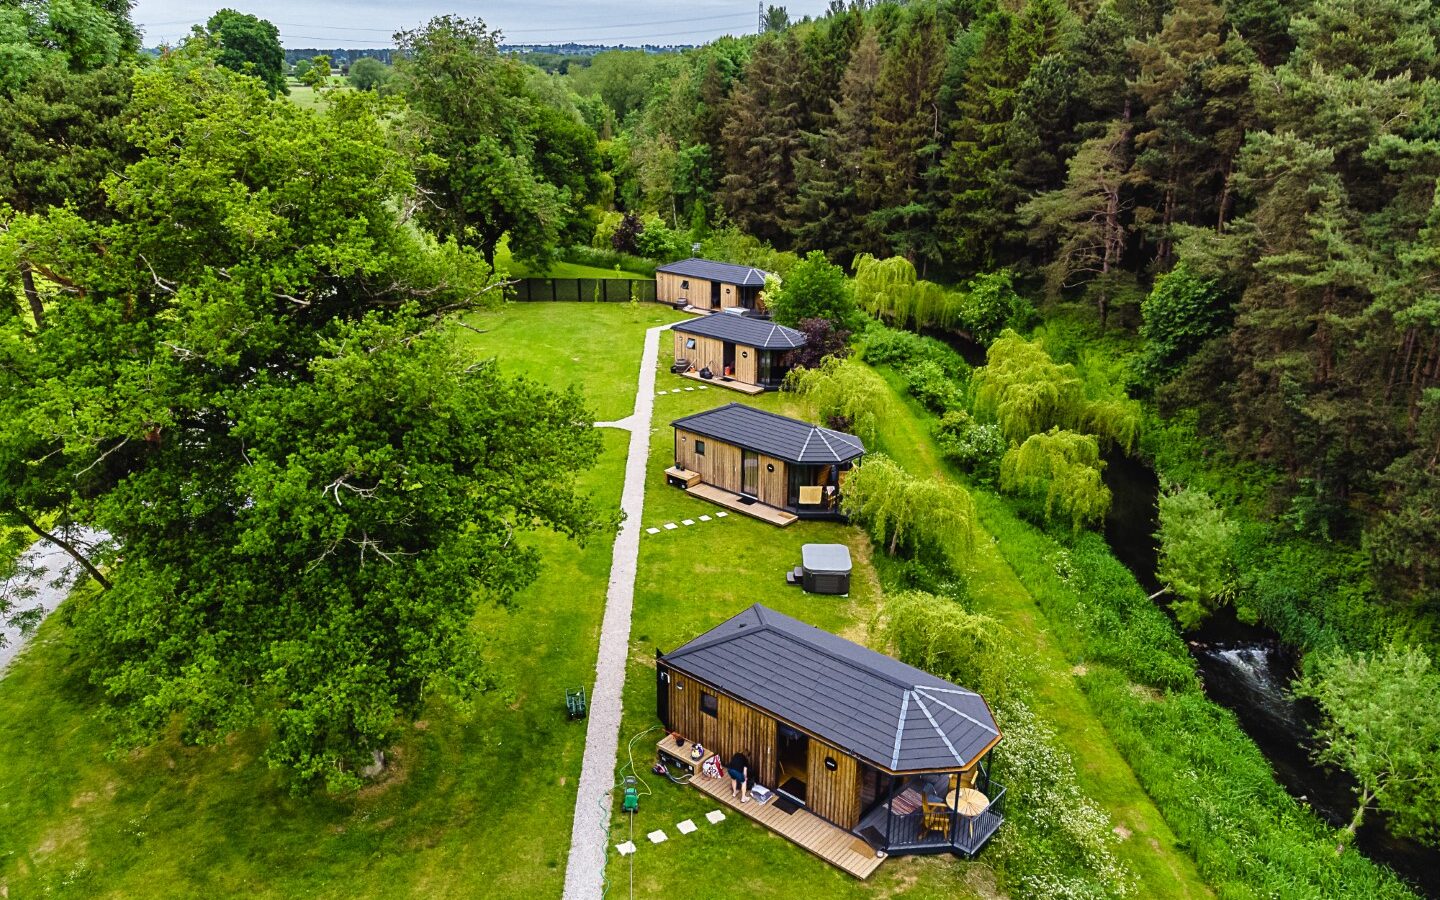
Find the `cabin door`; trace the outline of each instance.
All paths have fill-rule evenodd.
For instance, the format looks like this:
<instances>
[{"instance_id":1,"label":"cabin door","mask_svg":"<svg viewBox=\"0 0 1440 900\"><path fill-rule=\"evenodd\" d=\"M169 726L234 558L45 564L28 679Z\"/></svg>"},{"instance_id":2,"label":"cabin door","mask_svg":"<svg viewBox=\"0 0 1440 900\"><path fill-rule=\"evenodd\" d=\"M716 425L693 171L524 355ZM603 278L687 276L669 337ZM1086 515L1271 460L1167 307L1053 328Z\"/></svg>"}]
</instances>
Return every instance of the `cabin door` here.
<instances>
[{"instance_id":1,"label":"cabin door","mask_svg":"<svg viewBox=\"0 0 1440 900\"><path fill-rule=\"evenodd\" d=\"M723 369L722 374L727 377L733 377L736 373L735 367L736 363L736 345L731 342L724 342L722 346L722 361Z\"/></svg>"},{"instance_id":2,"label":"cabin door","mask_svg":"<svg viewBox=\"0 0 1440 900\"><path fill-rule=\"evenodd\" d=\"M742 450L742 467L741 494L758 498L759 488L759 472L760 466L758 453L748 450Z\"/></svg>"},{"instance_id":3,"label":"cabin door","mask_svg":"<svg viewBox=\"0 0 1440 900\"><path fill-rule=\"evenodd\" d=\"M777 791L802 804L806 804L808 777L809 751L809 736L801 732L782 724L777 727L779 778Z\"/></svg>"},{"instance_id":4,"label":"cabin door","mask_svg":"<svg viewBox=\"0 0 1440 900\"><path fill-rule=\"evenodd\" d=\"M711 281L711 309L721 309L721 287L720 283Z\"/></svg>"}]
</instances>

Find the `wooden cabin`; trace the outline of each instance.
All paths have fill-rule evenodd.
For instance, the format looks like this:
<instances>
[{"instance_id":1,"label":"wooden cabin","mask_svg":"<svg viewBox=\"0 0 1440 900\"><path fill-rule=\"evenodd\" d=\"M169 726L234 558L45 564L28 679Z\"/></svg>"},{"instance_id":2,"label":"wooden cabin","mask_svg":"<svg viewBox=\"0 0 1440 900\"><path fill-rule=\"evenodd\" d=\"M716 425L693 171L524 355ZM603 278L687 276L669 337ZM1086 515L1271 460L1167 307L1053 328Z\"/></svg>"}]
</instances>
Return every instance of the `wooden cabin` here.
<instances>
[{"instance_id":1,"label":"wooden cabin","mask_svg":"<svg viewBox=\"0 0 1440 900\"><path fill-rule=\"evenodd\" d=\"M665 473L670 482L704 498L774 524L787 525L799 518L843 519L839 501L844 478L865 450L860 438L736 402L674 420L674 466Z\"/></svg>"},{"instance_id":2,"label":"wooden cabin","mask_svg":"<svg viewBox=\"0 0 1440 900\"><path fill-rule=\"evenodd\" d=\"M792 352L806 344L805 333L766 320L731 314L722 314L693 319L673 326L675 370L690 376L703 379L708 369L710 378L727 387L745 386L762 390L778 389L791 367L789 360ZM679 370L681 363L688 363L688 370Z\"/></svg>"},{"instance_id":3,"label":"wooden cabin","mask_svg":"<svg viewBox=\"0 0 1440 900\"><path fill-rule=\"evenodd\" d=\"M719 311L727 309L740 309L758 314L764 314L764 307L760 295L768 273L752 267L694 258L656 267L656 296L658 301L706 311Z\"/></svg>"},{"instance_id":4,"label":"wooden cabin","mask_svg":"<svg viewBox=\"0 0 1440 900\"><path fill-rule=\"evenodd\" d=\"M774 803L800 808L888 855L944 851L973 856L1003 822L1003 789L989 778L989 759L1001 736L988 704L979 694L758 604L669 653L657 654L657 713L665 727L691 744L697 741L724 766L737 751L749 760L753 782L775 791ZM684 757L662 741L658 748L662 759Z\"/></svg>"}]
</instances>

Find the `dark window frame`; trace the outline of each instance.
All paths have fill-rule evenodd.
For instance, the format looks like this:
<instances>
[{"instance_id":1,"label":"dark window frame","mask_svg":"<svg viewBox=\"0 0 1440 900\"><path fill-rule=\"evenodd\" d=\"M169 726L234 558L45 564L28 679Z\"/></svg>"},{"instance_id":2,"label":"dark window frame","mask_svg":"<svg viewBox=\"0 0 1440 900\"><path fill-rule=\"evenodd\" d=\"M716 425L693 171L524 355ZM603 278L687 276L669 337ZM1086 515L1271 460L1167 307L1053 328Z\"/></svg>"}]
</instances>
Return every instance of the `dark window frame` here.
<instances>
[{"instance_id":1,"label":"dark window frame","mask_svg":"<svg viewBox=\"0 0 1440 900\"><path fill-rule=\"evenodd\" d=\"M701 439L697 439L695 443L695 454L698 456L705 456L705 441Z\"/></svg>"},{"instance_id":2,"label":"dark window frame","mask_svg":"<svg viewBox=\"0 0 1440 900\"><path fill-rule=\"evenodd\" d=\"M699 706L701 712L712 717L718 718L718 696L701 690L700 695ZM707 708L707 700L708 704L709 708Z\"/></svg>"}]
</instances>

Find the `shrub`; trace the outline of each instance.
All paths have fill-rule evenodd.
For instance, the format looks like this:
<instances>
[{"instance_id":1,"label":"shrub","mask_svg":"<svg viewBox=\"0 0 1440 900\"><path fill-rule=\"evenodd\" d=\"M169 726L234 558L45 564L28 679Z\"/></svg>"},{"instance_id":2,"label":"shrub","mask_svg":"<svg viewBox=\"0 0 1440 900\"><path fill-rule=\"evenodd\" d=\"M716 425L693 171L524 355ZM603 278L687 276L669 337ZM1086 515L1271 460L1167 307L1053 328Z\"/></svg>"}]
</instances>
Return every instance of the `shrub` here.
<instances>
[{"instance_id":1,"label":"shrub","mask_svg":"<svg viewBox=\"0 0 1440 900\"><path fill-rule=\"evenodd\" d=\"M623 213L615 211L606 211L600 217L595 229L591 244L594 249L608 251L614 251L614 238L625 216Z\"/></svg>"},{"instance_id":2,"label":"shrub","mask_svg":"<svg viewBox=\"0 0 1440 900\"><path fill-rule=\"evenodd\" d=\"M872 365L891 365L898 370L912 364L927 360L936 362L950 378L967 379L972 369L957 352L939 340L872 322L865 329L862 339L865 360Z\"/></svg>"},{"instance_id":3,"label":"shrub","mask_svg":"<svg viewBox=\"0 0 1440 900\"><path fill-rule=\"evenodd\" d=\"M611 269L619 268L629 272L653 276L657 263L641 257L605 249L598 249L578 245L567 248L560 253L560 258L569 262L593 266L598 268Z\"/></svg>"},{"instance_id":4,"label":"shrub","mask_svg":"<svg viewBox=\"0 0 1440 900\"><path fill-rule=\"evenodd\" d=\"M961 308L961 324L978 343L988 345L1007 328L1019 330L1028 327L1037 316L1034 307L1014 290L1012 273L1007 269L978 275L969 282Z\"/></svg>"},{"instance_id":5,"label":"shrub","mask_svg":"<svg viewBox=\"0 0 1440 900\"><path fill-rule=\"evenodd\" d=\"M997 426L991 423L980 423L964 410L955 409L945 413L935 427L934 435L942 456L955 464L979 483L993 485L998 482L1001 459L1008 445Z\"/></svg>"},{"instance_id":6,"label":"shrub","mask_svg":"<svg viewBox=\"0 0 1440 900\"><path fill-rule=\"evenodd\" d=\"M690 243L686 235L670 228L657 216L650 216L643 221L643 229L635 238L636 253L642 257L668 262L688 257L690 253Z\"/></svg>"},{"instance_id":7,"label":"shrub","mask_svg":"<svg viewBox=\"0 0 1440 900\"><path fill-rule=\"evenodd\" d=\"M831 263L820 251L813 251L790 270L777 289L768 292L767 305L775 320L782 324L793 327L803 319L826 318L841 328L858 324L858 313L854 302L852 288L842 269Z\"/></svg>"},{"instance_id":8,"label":"shrub","mask_svg":"<svg viewBox=\"0 0 1440 900\"><path fill-rule=\"evenodd\" d=\"M1206 342L1224 333L1232 314L1229 301L1216 283L1200 278L1182 261L1175 269L1157 279L1151 292L1141 303L1143 322L1139 334L1146 340L1145 352L1133 362L1133 377L1135 382L1151 390L1172 379L1191 356Z\"/></svg>"},{"instance_id":9,"label":"shrub","mask_svg":"<svg viewBox=\"0 0 1440 900\"><path fill-rule=\"evenodd\" d=\"M909 393L928 409L939 414L964 406L965 394L963 386L948 375L938 362L927 359L906 366L901 371Z\"/></svg>"},{"instance_id":10,"label":"shrub","mask_svg":"<svg viewBox=\"0 0 1440 900\"><path fill-rule=\"evenodd\" d=\"M639 240L645 226L638 216L632 213L627 213L621 219L611 236L611 249L621 253L640 254Z\"/></svg>"},{"instance_id":11,"label":"shrub","mask_svg":"<svg viewBox=\"0 0 1440 900\"><path fill-rule=\"evenodd\" d=\"M849 341L851 331L837 328L830 320L822 318L803 319L799 324L798 329L807 336L805 346L789 352L787 362L794 367L815 368L821 365L826 358L844 359L850 354Z\"/></svg>"}]
</instances>

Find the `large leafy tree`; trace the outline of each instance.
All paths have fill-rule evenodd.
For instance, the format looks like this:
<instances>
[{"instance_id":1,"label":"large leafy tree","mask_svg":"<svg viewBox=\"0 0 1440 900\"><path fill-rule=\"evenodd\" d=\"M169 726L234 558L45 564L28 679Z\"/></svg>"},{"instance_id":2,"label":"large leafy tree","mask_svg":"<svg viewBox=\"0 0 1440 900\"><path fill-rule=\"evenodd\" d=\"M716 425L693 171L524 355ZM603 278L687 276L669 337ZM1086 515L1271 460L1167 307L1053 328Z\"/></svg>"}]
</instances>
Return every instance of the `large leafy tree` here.
<instances>
[{"instance_id":1,"label":"large leafy tree","mask_svg":"<svg viewBox=\"0 0 1440 900\"><path fill-rule=\"evenodd\" d=\"M596 519L572 478L599 448L577 394L556 396L462 357L452 344L448 313L488 302L493 282L477 255L452 243L430 244L399 216L413 187L406 160L386 145L383 104L367 93L338 94L320 115L270 98L262 82L216 66L201 38L137 75L127 134L144 156L105 181L106 219L89 222L67 209L5 217L0 235L0 275L30 264L52 306L47 326L38 332L13 318L0 325L0 511L6 524L78 520L103 528L112 538L89 560L103 589L75 600L71 618L81 656L114 713L122 740L143 741L178 726L187 740L213 741L236 729L264 724L270 761L295 773L297 784L353 785L358 771L432 695L473 691L487 679L469 623L478 603L506 598L533 576L537 559L516 538L536 526L582 537Z\"/></svg>"},{"instance_id":2,"label":"large leafy tree","mask_svg":"<svg viewBox=\"0 0 1440 900\"><path fill-rule=\"evenodd\" d=\"M285 78L284 52L279 40L278 27L266 20L227 8L216 12L207 22L207 29L218 45L219 50L217 58L219 64L236 71L249 72L259 78L272 93L289 94Z\"/></svg>"},{"instance_id":3,"label":"large leafy tree","mask_svg":"<svg viewBox=\"0 0 1440 900\"><path fill-rule=\"evenodd\" d=\"M828 320L840 327L850 327L857 324L858 313L852 288L842 269L828 261L821 251L812 251L787 274L779 289L769 295L769 307L776 321L789 326L797 326L802 320L818 318Z\"/></svg>"},{"instance_id":4,"label":"large leafy tree","mask_svg":"<svg viewBox=\"0 0 1440 900\"><path fill-rule=\"evenodd\" d=\"M397 34L402 57L396 67L398 89L408 101L407 129L418 152L418 197L414 204L419 218L442 236L479 249L492 265L500 242L508 235L511 250L517 258L542 265L552 257L566 218L564 189L548 180L535 154L536 136L533 125L541 116L539 100L528 90L523 65L500 54L496 36L480 21L443 15L421 28Z\"/></svg>"},{"instance_id":5,"label":"large leafy tree","mask_svg":"<svg viewBox=\"0 0 1440 900\"><path fill-rule=\"evenodd\" d=\"M1172 607L1182 627L1193 628L1218 607L1232 599L1237 586L1234 551L1239 525L1231 520L1207 493L1196 488L1170 490L1160 498L1158 505L1160 528L1158 534L1160 557L1157 577L1174 596Z\"/></svg>"}]
</instances>

